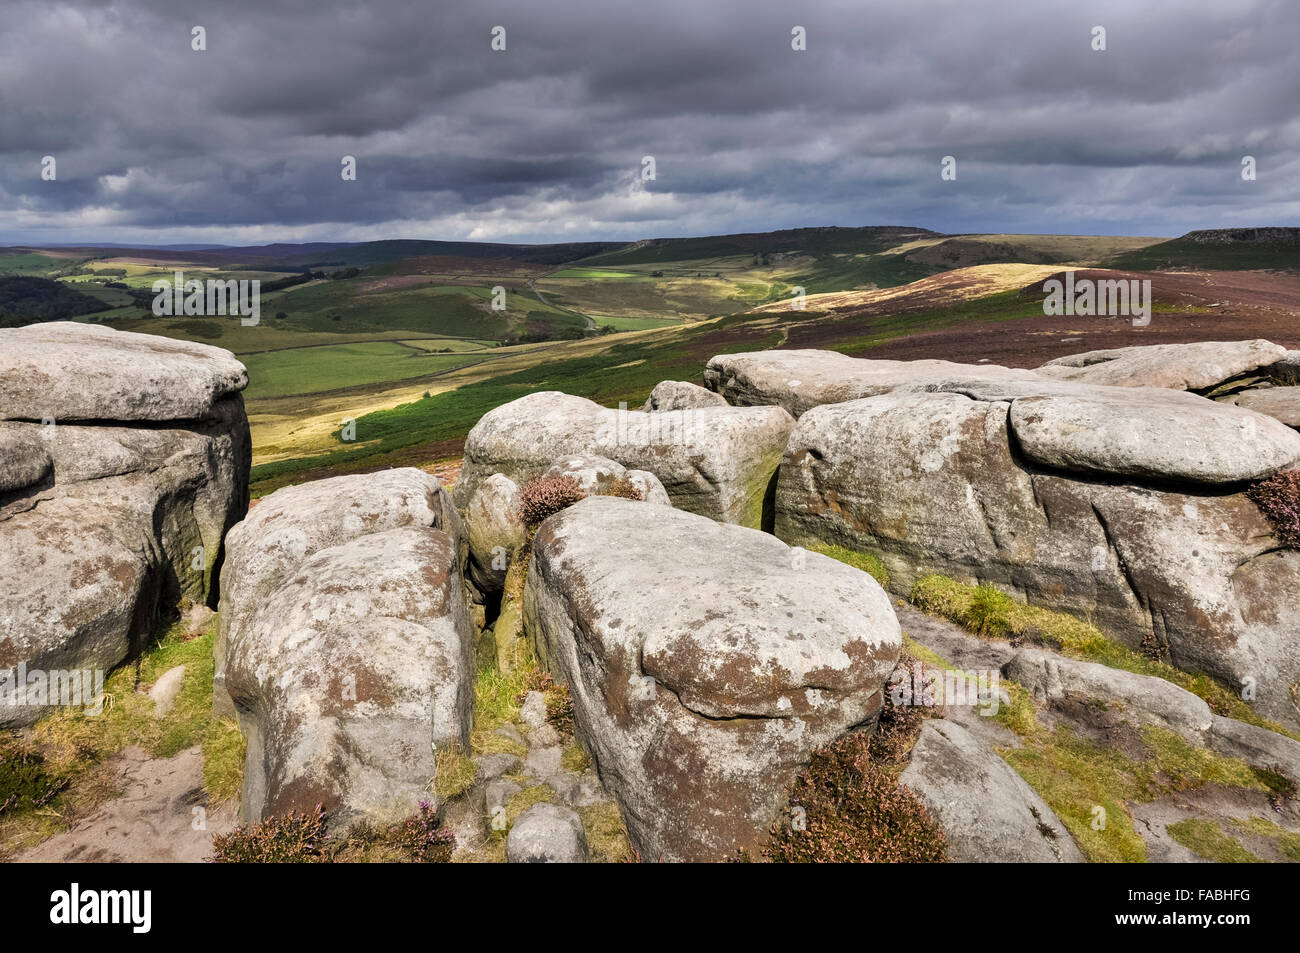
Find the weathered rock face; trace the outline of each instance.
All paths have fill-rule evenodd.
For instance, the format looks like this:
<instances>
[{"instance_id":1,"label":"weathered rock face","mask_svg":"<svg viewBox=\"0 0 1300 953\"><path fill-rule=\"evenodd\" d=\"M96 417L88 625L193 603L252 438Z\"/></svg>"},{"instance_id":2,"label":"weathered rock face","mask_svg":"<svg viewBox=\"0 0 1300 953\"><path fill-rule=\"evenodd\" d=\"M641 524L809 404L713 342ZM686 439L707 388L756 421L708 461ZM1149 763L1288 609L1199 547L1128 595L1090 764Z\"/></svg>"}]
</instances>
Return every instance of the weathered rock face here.
<instances>
[{"instance_id":1,"label":"weathered rock face","mask_svg":"<svg viewBox=\"0 0 1300 953\"><path fill-rule=\"evenodd\" d=\"M161 608L185 597L200 603L214 601L224 533L246 512L251 445L242 399L243 367L226 351L91 326L61 322L0 331L0 608L0 671L24 663L29 670L110 669L140 648ZM0 724L29 724L44 711L37 707L0 708Z\"/></svg>"},{"instance_id":2,"label":"weathered rock face","mask_svg":"<svg viewBox=\"0 0 1300 953\"><path fill-rule=\"evenodd\" d=\"M912 751L911 762L900 778L902 784L912 789L928 807L947 835L951 860L964 863L999 862L1028 863L1082 862L1083 858L1070 835L1053 811L1006 762L978 741L970 732L950 720L927 720Z\"/></svg>"},{"instance_id":3,"label":"weathered rock face","mask_svg":"<svg viewBox=\"0 0 1300 953\"><path fill-rule=\"evenodd\" d=\"M1148 486L1131 475L1098 476L1098 466L1076 474L1047 468L1029 459L1017 425L1029 415L1016 412L1023 395L996 400L1001 386L980 384L959 393L899 393L813 409L801 418L781 466L776 505L776 533L790 544L837 543L879 555L891 571L891 585L906 594L920 574L932 572L999 586L1034 604L1081 614L1127 644L1163 653L1179 668L1215 675L1234 685L1255 684L1257 709L1281 721L1300 724L1300 653L1296 652L1300 621L1300 552L1280 549L1269 524L1236 484L1169 482ZM1171 412L1162 431L1150 406L1132 408L1157 459L1173 446L1187 450L1155 467L1128 467L1130 473L1159 471L1170 479L1205 472L1195 444L1185 441L1183 411ZM1081 454L1090 447L1093 431L1079 430ZM1285 441L1257 422L1257 430L1281 447ZM1064 428L1054 436L1066 441L1074 433ZM1128 445L1129 462L1143 452ZM1074 458L1055 460L1063 466L1077 466ZM974 398L983 387L989 399Z\"/></svg>"},{"instance_id":4,"label":"weathered rock face","mask_svg":"<svg viewBox=\"0 0 1300 953\"><path fill-rule=\"evenodd\" d=\"M582 398L554 392L539 392L489 411L472 429L465 444L465 462L454 492L458 506L466 506L481 482L494 473L502 473L521 485L543 474L556 461L567 456L590 454L606 457L632 470L647 470L660 480L674 506L718 520L752 526L762 525L765 498L793 421L781 408L707 407L651 413L608 409Z\"/></svg>"},{"instance_id":5,"label":"weathered rock face","mask_svg":"<svg viewBox=\"0 0 1300 953\"><path fill-rule=\"evenodd\" d=\"M1130 387L1154 387L1178 390L1207 391L1238 378L1245 377L1268 367L1285 357L1287 349L1264 340L1136 346L1087 352L1054 360L1038 368L1036 373L1050 378L1095 384Z\"/></svg>"},{"instance_id":6,"label":"weathered rock face","mask_svg":"<svg viewBox=\"0 0 1300 953\"><path fill-rule=\"evenodd\" d=\"M524 547L528 533L521 514L520 487L505 474L496 473L480 481L463 513L469 541L469 575L477 590L484 594L500 593L504 587L512 556ZM625 481L641 493L643 501L671 507L670 498L658 478L645 470L630 470L608 458L585 454L562 457L543 472L542 477L566 476L573 478L587 495L607 495L619 480Z\"/></svg>"},{"instance_id":7,"label":"weathered rock face","mask_svg":"<svg viewBox=\"0 0 1300 953\"><path fill-rule=\"evenodd\" d=\"M641 410L646 411L664 411L715 406L727 406L726 399L710 390L688 382L678 381L664 381L655 386Z\"/></svg>"},{"instance_id":8,"label":"weathered rock face","mask_svg":"<svg viewBox=\"0 0 1300 953\"><path fill-rule=\"evenodd\" d=\"M761 351L717 356L709 361L704 374L705 384L732 404L743 406L779 405L797 418L812 407L884 394L898 388L936 383L955 378L1009 381L1037 379L1034 372L991 365L968 365L939 360L898 361L857 359L833 351L798 349Z\"/></svg>"},{"instance_id":9,"label":"weathered rock face","mask_svg":"<svg viewBox=\"0 0 1300 953\"><path fill-rule=\"evenodd\" d=\"M434 774L434 746L468 743L473 697L473 632L461 583L458 517L436 478L412 468L337 478L280 490L265 498L228 536L229 558L223 581L218 683L230 694L248 743L241 811L247 821L322 804L343 827L362 817L385 823L410 813Z\"/></svg>"},{"instance_id":10,"label":"weathered rock face","mask_svg":"<svg viewBox=\"0 0 1300 953\"><path fill-rule=\"evenodd\" d=\"M519 488L514 481L502 474L493 474L481 482L468 503L465 514L470 556L469 572L475 585L482 592L499 592L503 588L512 555L526 543L527 529L521 517Z\"/></svg>"},{"instance_id":11,"label":"weathered rock face","mask_svg":"<svg viewBox=\"0 0 1300 953\"><path fill-rule=\"evenodd\" d=\"M543 522L535 537L524 600L525 628L544 664L570 687L578 734L591 754L606 788L618 801L634 845L645 860L720 860L742 848L757 849L785 802L792 779L814 749L878 716L882 685L896 662L901 632L886 595L870 576L821 555L792 550L768 534L710 521L691 514L608 497L586 499Z\"/></svg>"},{"instance_id":12,"label":"weathered rock face","mask_svg":"<svg viewBox=\"0 0 1300 953\"><path fill-rule=\"evenodd\" d=\"M1037 701L1050 704L1068 698L1103 701L1120 705L1127 716L1137 722L1166 728L1197 744L1201 743L1214 718L1206 702L1197 696L1163 679L1134 673L1095 663L1066 658L1049 651L1029 648L1020 650L1003 668L1003 674L1029 691Z\"/></svg>"}]
</instances>

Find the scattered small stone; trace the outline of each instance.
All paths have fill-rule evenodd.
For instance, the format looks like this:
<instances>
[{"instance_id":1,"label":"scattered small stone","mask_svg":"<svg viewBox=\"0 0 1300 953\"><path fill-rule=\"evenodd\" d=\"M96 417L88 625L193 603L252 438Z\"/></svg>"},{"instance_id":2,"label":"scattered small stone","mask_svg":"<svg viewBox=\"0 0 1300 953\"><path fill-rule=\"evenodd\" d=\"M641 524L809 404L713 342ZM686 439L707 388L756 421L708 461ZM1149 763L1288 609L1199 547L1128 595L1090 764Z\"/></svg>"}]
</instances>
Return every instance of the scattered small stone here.
<instances>
[{"instance_id":1,"label":"scattered small stone","mask_svg":"<svg viewBox=\"0 0 1300 953\"><path fill-rule=\"evenodd\" d=\"M575 808L592 806L607 800L602 787L594 774L577 775L563 770L549 780L560 799L569 806Z\"/></svg>"},{"instance_id":2,"label":"scattered small stone","mask_svg":"<svg viewBox=\"0 0 1300 953\"><path fill-rule=\"evenodd\" d=\"M164 718L173 708L175 701L181 690L186 669L185 665L179 665L165 672L156 682L149 692L149 696L155 705L154 718Z\"/></svg>"},{"instance_id":3,"label":"scattered small stone","mask_svg":"<svg viewBox=\"0 0 1300 953\"><path fill-rule=\"evenodd\" d=\"M215 617L215 613L208 606L201 604L194 604L186 613L184 617L185 629L186 634L190 636L198 636L204 634Z\"/></svg>"},{"instance_id":4,"label":"scattered small stone","mask_svg":"<svg viewBox=\"0 0 1300 953\"><path fill-rule=\"evenodd\" d=\"M530 751L525 764L525 770L539 778L549 779L558 774L562 771L562 750L559 745L545 747L535 747Z\"/></svg>"},{"instance_id":5,"label":"scattered small stone","mask_svg":"<svg viewBox=\"0 0 1300 953\"><path fill-rule=\"evenodd\" d=\"M519 730L512 725L506 725L494 731L494 734L522 746L526 744L525 738Z\"/></svg>"},{"instance_id":6,"label":"scattered small stone","mask_svg":"<svg viewBox=\"0 0 1300 953\"><path fill-rule=\"evenodd\" d=\"M545 724L547 715L544 695L538 691L531 691L527 694L521 707L520 716L521 723L531 729L536 729Z\"/></svg>"},{"instance_id":7,"label":"scattered small stone","mask_svg":"<svg viewBox=\"0 0 1300 953\"><path fill-rule=\"evenodd\" d=\"M520 785L506 778L499 778L488 783L485 791L484 802L484 809L489 829L504 829L505 813L506 806L511 798L522 790Z\"/></svg>"},{"instance_id":8,"label":"scattered small stone","mask_svg":"<svg viewBox=\"0 0 1300 953\"><path fill-rule=\"evenodd\" d=\"M476 780L480 782L492 780L516 771L522 762L519 756L507 753L497 753L483 756L477 760Z\"/></svg>"},{"instance_id":9,"label":"scattered small stone","mask_svg":"<svg viewBox=\"0 0 1300 953\"><path fill-rule=\"evenodd\" d=\"M548 803L539 803L525 811L516 821L507 838L507 858L509 863L584 863L588 861L588 846L580 818L571 809Z\"/></svg>"},{"instance_id":10,"label":"scattered small stone","mask_svg":"<svg viewBox=\"0 0 1300 953\"><path fill-rule=\"evenodd\" d=\"M555 727L549 724L544 724L530 732L528 742L530 748L549 747L559 745L562 740L560 733Z\"/></svg>"}]
</instances>

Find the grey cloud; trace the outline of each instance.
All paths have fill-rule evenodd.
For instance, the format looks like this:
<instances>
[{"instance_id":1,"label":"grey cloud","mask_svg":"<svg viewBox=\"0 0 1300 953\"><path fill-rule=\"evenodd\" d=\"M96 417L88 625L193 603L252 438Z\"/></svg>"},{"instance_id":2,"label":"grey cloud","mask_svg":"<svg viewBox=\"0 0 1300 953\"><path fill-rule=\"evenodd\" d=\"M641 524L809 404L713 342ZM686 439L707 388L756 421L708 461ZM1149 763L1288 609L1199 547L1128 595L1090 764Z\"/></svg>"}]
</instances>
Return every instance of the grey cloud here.
<instances>
[{"instance_id":1,"label":"grey cloud","mask_svg":"<svg viewBox=\"0 0 1300 953\"><path fill-rule=\"evenodd\" d=\"M1172 235L1192 227L1254 223L1295 224L1299 216L1300 7L1278 0L1188 0L1155 5L1122 3L818 2L787 6L669 0L648 4L508 0L480 3L224 2L189 8L163 0L46 3L11 3L0 43L0 188L0 241L340 240L397 237L545 240L728 232L816 224L912 224L948 231L1114 232ZM359 158L359 181L341 182L338 162L345 153ZM1259 161L1259 181L1240 182L1239 159L1249 152ZM59 181L41 182L38 161L48 153L59 159ZM939 159L957 156L958 182L940 182ZM656 157L658 179L639 184L640 158ZM491 52L489 29L507 28L508 52ZM795 23L808 28L808 52L789 49ZM207 28L208 52L190 50L190 27ZM1107 28L1106 53L1088 47L1093 25Z\"/></svg>"}]
</instances>

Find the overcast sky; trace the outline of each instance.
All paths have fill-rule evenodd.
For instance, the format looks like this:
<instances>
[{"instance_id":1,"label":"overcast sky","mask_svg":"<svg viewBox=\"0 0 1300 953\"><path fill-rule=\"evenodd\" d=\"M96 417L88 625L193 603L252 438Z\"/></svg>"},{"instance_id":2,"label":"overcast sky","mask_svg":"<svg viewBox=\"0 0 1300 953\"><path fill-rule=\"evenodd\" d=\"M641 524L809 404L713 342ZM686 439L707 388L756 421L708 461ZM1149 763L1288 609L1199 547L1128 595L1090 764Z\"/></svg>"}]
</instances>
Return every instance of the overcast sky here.
<instances>
[{"instance_id":1,"label":"overcast sky","mask_svg":"<svg viewBox=\"0 0 1300 953\"><path fill-rule=\"evenodd\" d=\"M6 0L0 31L0 242L178 242L351 241L398 237L503 241L631 239L823 225L917 225L941 231L1170 235L1201 227L1300 223L1300 4L1291 0L1144 0L1137 2L926 0L762 3L758 0L478 0L473 3L305 0L73 2ZM341 179L342 156L357 157L357 181ZM940 180L942 157L956 157L956 181ZM1244 155L1256 157L1257 180L1242 181ZM191 50L195 25L206 28L206 52ZM806 51L790 48L795 25L806 28ZM56 158L56 180L41 179L43 156ZM654 156L656 179L642 181L642 156ZM506 51L490 48L495 25L505 27ZM1106 51L1092 50L1094 26L1106 28Z\"/></svg>"}]
</instances>

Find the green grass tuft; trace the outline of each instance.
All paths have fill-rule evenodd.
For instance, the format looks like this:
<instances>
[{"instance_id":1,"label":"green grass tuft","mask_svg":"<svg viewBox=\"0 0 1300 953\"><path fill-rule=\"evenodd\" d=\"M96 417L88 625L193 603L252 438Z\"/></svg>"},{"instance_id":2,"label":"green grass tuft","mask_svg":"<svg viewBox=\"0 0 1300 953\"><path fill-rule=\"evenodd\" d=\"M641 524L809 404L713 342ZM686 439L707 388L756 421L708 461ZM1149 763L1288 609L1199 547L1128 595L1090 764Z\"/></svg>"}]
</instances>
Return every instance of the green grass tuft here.
<instances>
[{"instance_id":1,"label":"green grass tuft","mask_svg":"<svg viewBox=\"0 0 1300 953\"><path fill-rule=\"evenodd\" d=\"M1219 863L1244 863L1259 862L1260 859L1223 831L1216 822L1206 819L1188 819L1167 826L1166 830L1177 843L1191 850L1204 859Z\"/></svg>"}]
</instances>

